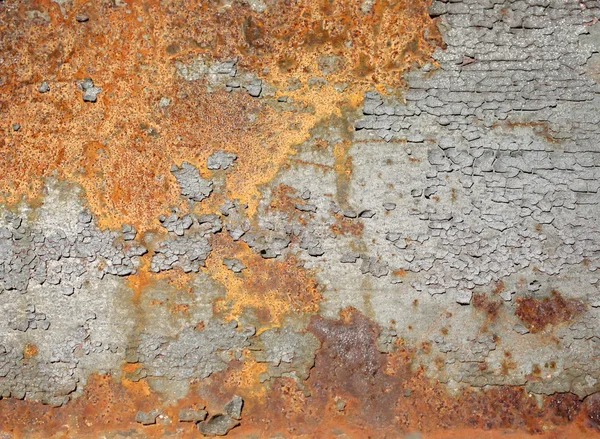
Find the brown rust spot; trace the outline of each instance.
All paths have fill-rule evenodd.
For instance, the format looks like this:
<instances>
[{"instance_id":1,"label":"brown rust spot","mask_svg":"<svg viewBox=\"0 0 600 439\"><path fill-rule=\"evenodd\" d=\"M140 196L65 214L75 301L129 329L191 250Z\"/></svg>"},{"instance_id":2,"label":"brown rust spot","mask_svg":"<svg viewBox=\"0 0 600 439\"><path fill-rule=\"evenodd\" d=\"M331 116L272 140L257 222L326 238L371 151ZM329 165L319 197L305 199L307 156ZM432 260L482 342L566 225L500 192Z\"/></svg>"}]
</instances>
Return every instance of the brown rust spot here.
<instances>
[{"instance_id":1,"label":"brown rust spot","mask_svg":"<svg viewBox=\"0 0 600 439\"><path fill-rule=\"evenodd\" d=\"M548 406L550 410L554 411L556 417L561 419L570 421L574 420L581 411L582 404L579 398L575 395L571 393L557 393L548 397Z\"/></svg>"},{"instance_id":2,"label":"brown rust spot","mask_svg":"<svg viewBox=\"0 0 600 439\"><path fill-rule=\"evenodd\" d=\"M501 280L496 280L498 281L494 282L494 287L492 291L492 293L496 295L503 291L505 287L504 282Z\"/></svg>"},{"instance_id":3,"label":"brown rust spot","mask_svg":"<svg viewBox=\"0 0 600 439\"><path fill-rule=\"evenodd\" d=\"M374 417L389 424L393 419L393 408L397 393L385 391L386 387L392 384L383 373L386 357L376 349L375 341L379 331L378 327L355 310L347 310L340 320L330 320L317 316L313 317L308 329L323 343L315 361L315 367L311 373L309 384L314 390L316 399L322 398L326 399L343 394L355 399L361 399L364 403L360 415L364 420Z\"/></svg>"},{"instance_id":4,"label":"brown rust spot","mask_svg":"<svg viewBox=\"0 0 600 439\"><path fill-rule=\"evenodd\" d=\"M518 365L515 362L507 360L508 359L503 359L501 363L501 369L500 373L505 376L510 376L511 372L511 371L516 369Z\"/></svg>"},{"instance_id":5,"label":"brown rust spot","mask_svg":"<svg viewBox=\"0 0 600 439\"><path fill-rule=\"evenodd\" d=\"M595 394L588 396L585 401L585 407L586 417L590 425L596 429L600 430L600 393L595 393Z\"/></svg>"},{"instance_id":6,"label":"brown rust spot","mask_svg":"<svg viewBox=\"0 0 600 439\"><path fill-rule=\"evenodd\" d=\"M499 310L501 306L501 302L490 298L487 294L483 293L478 293L473 295L472 302L474 307L479 310L485 312L489 320L495 320L498 314Z\"/></svg>"},{"instance_id":7,"label":"brown rust spot","mask_svg":"<svg viewBox=\"0 0 600 439\"><path fill-rule=\"evenodd\" d=\"M363 236L364 226L363 222L359 219L355 218L356 219L347 218L339 214L334 214L335 221L330 227L331 231L337 235L349 235L359 237Z\"/></svg>"},{"instance_id":8,"label":"brown rust spot","mask_svg":"<svg viewBox=\"0 0 600 439\"><path fill-rule=\"evenodd\" d=\"M549 325L557 325L571 320L577 315L581 313L586 309L583 303L575 299L566 299L557 291L553 290L550 297L545 297L541 299L537 299L532 297L522 297L516 299L517 304L515 314L533 334L543 330Z\"/></svg>"}]
</instances>

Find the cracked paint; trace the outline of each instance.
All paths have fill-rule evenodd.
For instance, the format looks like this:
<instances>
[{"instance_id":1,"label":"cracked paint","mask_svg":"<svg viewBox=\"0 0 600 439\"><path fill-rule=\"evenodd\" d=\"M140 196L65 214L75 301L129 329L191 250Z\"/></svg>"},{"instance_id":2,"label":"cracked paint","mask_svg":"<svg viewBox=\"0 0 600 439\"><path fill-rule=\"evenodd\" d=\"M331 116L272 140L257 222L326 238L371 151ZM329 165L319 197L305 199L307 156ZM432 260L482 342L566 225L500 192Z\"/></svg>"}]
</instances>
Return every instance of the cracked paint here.
<instances>
[{"instance_id":1,"label":"cracked paint","mask_svg":"<svg viewBox=\"0 0 600 439\"><path fill-rule=\"evenodd\" d=\"M4 1L0 2L0 315L0 437L227 437L518 438L599 437L599 214L600 166L597 65L600 8L595 1L486 0L428 1L383 0L211 1Z\"/></svg>"}]
</instances>

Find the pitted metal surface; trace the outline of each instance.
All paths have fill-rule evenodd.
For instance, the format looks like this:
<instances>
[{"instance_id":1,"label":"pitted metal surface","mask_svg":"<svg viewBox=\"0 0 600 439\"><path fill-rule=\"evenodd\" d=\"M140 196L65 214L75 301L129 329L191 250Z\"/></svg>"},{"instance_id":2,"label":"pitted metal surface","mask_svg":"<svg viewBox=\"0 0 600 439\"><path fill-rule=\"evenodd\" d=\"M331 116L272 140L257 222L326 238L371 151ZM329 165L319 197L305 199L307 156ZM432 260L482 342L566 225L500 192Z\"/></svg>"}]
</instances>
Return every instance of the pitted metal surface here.
<instances>
[{"instance_id":1,"label":"pitted metal surface","mask_svg":"<svg viewBox=\"0 0 600 439\"><path fill-rule=\"evenodd\" d=\"M453 438L600 437L600 220L600 73L600 4L596 0L272 1L4 1L0 7L0 315L0 438L160 437Z\"/></svg>"}]
</instances>

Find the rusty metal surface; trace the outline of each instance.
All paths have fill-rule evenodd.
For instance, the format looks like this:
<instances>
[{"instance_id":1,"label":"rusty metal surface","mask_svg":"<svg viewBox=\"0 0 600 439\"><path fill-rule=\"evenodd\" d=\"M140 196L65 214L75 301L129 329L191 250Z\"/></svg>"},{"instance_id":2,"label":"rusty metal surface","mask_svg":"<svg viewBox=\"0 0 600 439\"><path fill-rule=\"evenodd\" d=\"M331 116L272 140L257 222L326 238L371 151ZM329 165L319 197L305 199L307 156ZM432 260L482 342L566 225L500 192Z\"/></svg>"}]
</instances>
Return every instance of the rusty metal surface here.
<instances>
[{"instance_id":1,"label":"rusty metal surface","mask_svg":"<svg viewBox=\"0 0 600 439\"><path fill-rule=\"evenodd\" d=\"M0 11L0 311L0 438L107 438L202 437L221 420L231 425L218 434L243 438L589 438L600 437L599 308L598 190L600 151L596 144L600 89L593 73L600 48L599 7L593 1L259 0L161 1L3 0ZM182 410L207 413L208 419L182 423ZM235 394L244 400L241 416L230 411Z\"/></svg>"}]
</instances>

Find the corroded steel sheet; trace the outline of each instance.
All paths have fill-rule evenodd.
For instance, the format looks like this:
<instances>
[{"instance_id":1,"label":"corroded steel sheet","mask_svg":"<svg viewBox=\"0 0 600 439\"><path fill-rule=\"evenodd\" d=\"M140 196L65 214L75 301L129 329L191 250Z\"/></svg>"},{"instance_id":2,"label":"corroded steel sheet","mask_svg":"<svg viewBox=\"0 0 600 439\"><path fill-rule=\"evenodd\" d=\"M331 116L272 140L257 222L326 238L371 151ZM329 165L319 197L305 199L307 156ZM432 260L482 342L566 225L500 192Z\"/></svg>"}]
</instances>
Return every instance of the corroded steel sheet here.
<instances>
[{"instance_id":1,"label":"corroded steel sheet","mask_svg":"<svg viewBox=\"0 0 600 439\"><path fill-rule=\"evenodd\" d=\"M0 0L0 429L0 438L131 438L227 436L245 438L600 438L600 146L600 3L595 0L103 0Z\"/></svg>"}]
</instances>

